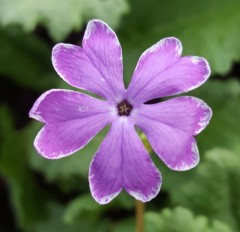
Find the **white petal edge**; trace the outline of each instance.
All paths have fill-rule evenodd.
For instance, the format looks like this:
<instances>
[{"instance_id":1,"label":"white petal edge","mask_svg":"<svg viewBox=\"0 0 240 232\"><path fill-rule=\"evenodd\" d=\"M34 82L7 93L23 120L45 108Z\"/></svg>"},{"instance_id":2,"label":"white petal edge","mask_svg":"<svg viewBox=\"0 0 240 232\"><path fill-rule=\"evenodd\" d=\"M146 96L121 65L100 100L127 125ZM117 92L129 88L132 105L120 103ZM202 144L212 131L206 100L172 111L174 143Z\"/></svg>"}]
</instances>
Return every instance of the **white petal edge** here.
<instances>
[{"instance_id":1,"label":"white petal edge","mask_svg":"<svg viewBox=\"0 0 240 232\"><path fill-rule=\"evenodd\" d=\"M130 192L128 193L136 199L142 202L148 202L150 201L158 195L161 189L162 183L162 182L163 181L159 181L158 186L155 187L157 188L152 188L152 191L153 193L147 196L147 198L142 194L138 192L132 191L128 191ZM162 180L162 177L160 172L159 171L160 179L161 180Z\"/></svg>"},{"instance_id":2,"label":"white petal edge","mask_svg":"<svg viewBox=\"0 0 240 232\"><path fill-rule=\"evenodd\" d=\"M207 72L206 73L203 77L203 80L200 81L195 85L188 89L188 91L190 91L200 86L204 83L205 83L208 78L209 78L211 74L211 70L210 66L208 62L205 58L197 56L191 56L190 59L193 64L197 65L201 62L203 61L206 67Z\"/></svg>"},{"instance_id":3,"label":"white petal edge","mask_svg":"<svg viewBox=\"0 0 240 232\"><path fill-rule=\"evenodd\" d=\"M83 41L87 41L91 35L95 28L95 23L94 25L95 21L97 23L103 24L102 25L106 26L107 30L106 32L115 35L115 41L114 39L115 45L116 45L120 47L121 47L120 43L116 34L110 26L106 23L101 20L97 19L92 19L94 20L89 21L86 28L83 39ZM121 61L122 59L122 54L121 56Z\"/></svg>"},{"instance_id":4,"label":"white petal edge","mask_svg":"<svg viewBox=\"0 0 240 232\"><path fill-rule=\"evenodd\" d=\"M55 54L57 51L58 50L62 48L68 49L72 49L77 50L77 45L75 45L64 43L59 43L55 45L52 50L52 54L51 58L53 66L58 75L67 83L71 86L76 87L74 86L73 86L67 78L66 79L64 75L63 75L58 67L56 57L55 59ZM81 49L80 46L79 48Z\"/></svg>"},{"instance_id":5,"label":"white petal edge","mask_svg":"<svg viewBox=\"0 0 240 232\"><path fill-rule=\"evenodd\" d=\"M191 150L193 154L194 154L196 158L194 163L190 165L185 165L187 164L183 163L178 164L178 166L174 168L171 168L171 170L178 171L187 171L194 168L199 164L200 158L199 152L196 141L195 140L192 144Z\"/></svg>"},{"instance_id":6,"label":"white petal edge","mask_svg":"<svg viewBox=\"0 0 240 232\"><path fill-rule=\"evenodd\" d=\"M134 72L137 70L140 63L139 61L145 57L143 56L145 56L150 53L154 53L156 51L161 47L165 45L170 41L168 40L175 40L176 44L177 44L176 49L176 56L179 56L180 57L182 53L182 49L183 50L181 41L178 38L174 37L167 37L163 39L162 39L153 45L143 52L138 61L135 69Z\"/></svg>"},{"instance_id":7,"label":"white petal edge","mask_svg":"<svg viewBox=\"0 0 240 232\"><path fill-rule=\"evenodd\" d=\"M113 193L109 195L102 197L104 198L99 198L95 196L94 192L94 188L91 180L94 176L94 174L90 175L90 168L89 169L89 181L90 191L92 196L95 200L97 202L101 205L107 204L111 201L121 192L123 188L122 189L122 186L120 190ZM89 166L89 167L91 167L93 162L94 162L95 156L94 156ZM95 154L96 154L99 152L97 151ZM98 151L100 148L99 146Z\"/></svg>"},{"instance_id":8,"label":"white petal edge","mask_svg":"<svg viewBox=\"0 0 240 232\"><path fill-rule=\"evenodd\" d=\"M36 100L29 113L29 117L37 120L41 122L46 123L46 121L42 119L43 118L39 115L36 115L37 110L42 101L46 98L46 96L53 92L60 92L58 91L67 92L74 92L76 91L61 89L52 89L50 90L49 90L45 92Z\"/></svg>"},{"instance_id":9,"label":"white petal edge","mask_svg":"<svg viewBox=\"0 0 240 232\"><path fill-rule=\"evenodd\" d=\"M38 153L43 157L47 159L54 160L58 159L63 158L72 154L80 150L84 147L87 146L88 143L93 139L94 139L95 135L94 137L89 139L85 144L80 147L79 147L76 149L69 151L71 152L65 153L57 153L56 156L54 152L51 156L50 156L45 154L44 150L40 149L40 147L38 145L38 141L45 129L45 125L38 133L34 141L34 146Z\"/></svg>"}]
</instances>

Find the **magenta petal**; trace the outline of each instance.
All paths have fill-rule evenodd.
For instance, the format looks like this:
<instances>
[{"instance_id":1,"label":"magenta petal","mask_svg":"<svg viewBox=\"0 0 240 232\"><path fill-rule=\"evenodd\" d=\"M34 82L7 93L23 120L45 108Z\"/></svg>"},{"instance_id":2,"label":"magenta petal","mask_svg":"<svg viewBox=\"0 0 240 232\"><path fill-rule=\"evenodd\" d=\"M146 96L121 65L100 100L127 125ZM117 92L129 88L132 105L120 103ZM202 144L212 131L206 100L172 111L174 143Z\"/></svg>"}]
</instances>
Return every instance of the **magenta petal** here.
<instances>
[{"instance_id":1,"label":"magenta petal","mask_svg":"<svg viewBox=\"0 0 240 232\"><path fill-rule=\"evenodd\" d=\"M195 97L190 97L179 97L167 100L163 102L156 104L150 104L152 105L146 104L142 105L138 110L139 116L147 117L152 120L160 122L170 126L181 130L191 135L197 135L208 125L210 120L212 116L212 111L210 107L204 102L202 100Z\"/></svg>"},{"instance_id":2,"label":"magenta petal","mask_svg":"<svg viewBox=\"0 0 240 232\"><path fill-rule=\"evenodd\" d=\"M204 83L210 75L210 68L208 62L204 58L192 56L180 58L182 49L180 41L175 38L167 38L162 40L144 52L140 58L134 72L132 80L127 91L128 98L131 102L142 103L155 98L174 95L194 89Z\"/></svg>"},{"instance_id":3,"label":"magenta petal","mask_svg":"<svg viewBox=\"0 0 240 232\"><path fill-rule=\"evenodd\" d=\"M162 181L161 175L151 160L149 155L136 132L134 126L126 123L123 126L123 139L122 143L123 163L123 171L122 176L123 174L124 187L127 192L138 200L145 202L149 201L157 195L160 190Z\"/></svg>"},{"instance_id":4,"label":"magenta petal","mask_svg":"<svg viewBox=\"0 0 240 232\"><path fill-rule=\"evenodd\" d=\"M55 69L60 76L67 82L75 87L87 90L115 102L120 98L121 98L124 92L123 78L122 51L117 36L108 25L99 20L93 20L88 23L83 40L83 48L74 45L66 44L58 44L53 48L52 61Z\"/></svg>"},{"instance_id":5,"label":"magenta petal","mask_svg":"<svg viewBox=\"0 0 240 232\"><path fill-rule=\"evenodd\" d=\"M152 147L155 152L160 158L170 169L175 170L181 171L188 170L194 167L198 164L199 160L199 155L195 139L192 135L182 130L160 122L160 117L158 121L149 117L141 115L141 117L135 117L135 124L140 127L147 137Z\"/></svg>"},{"instance_id":6,"label":"magenta petal","mask_svg":"<svg viewBox=\"0 0 240 232\"><path fill-rule=\"evenodd\" d=\"M107 103L84 94L73 91L61 90L50 90L43 94L39 98L35 103L30 112L30 117L34 118L46 124L38 134L34 142L37 151L43 156L50 159L57 159L71 154L85 146L110 120L110 113L111 109Z\"/></svg>"},{"instance_id":7,"label":"magenta petal","mask_svg":"<svg viewBox=\"0 0 240 232\"><path fill-rule=\"evenodd\" d=\"M76 119L83 118L97 114L106 113L112 110L107 102L98 99L82 93L70 90L56 89L51 90L47 91L40 96L36 101L30 111L29 116L35 119L44 123L52 123Z\"/></svg>"},{"instance_id":8,"label":"magenta petal","mask_svg":"<svg viewBox=\"0 0 240 232\"><path fill-rule=\"evenodd\" d=\"M126 118L122 118L122 120L114 122L107 136L101 145L98 151L94 157L90 167L90 171L89 176L91 192L95 200L101 204L105 204L112 200L121 190L123 187L131 195L137 199L145 202L150 200L156 196L160 189L161 185L161 175L152 162L148 154L135 131L133 124L128 122Z\"/></svg>"}]
</instances>

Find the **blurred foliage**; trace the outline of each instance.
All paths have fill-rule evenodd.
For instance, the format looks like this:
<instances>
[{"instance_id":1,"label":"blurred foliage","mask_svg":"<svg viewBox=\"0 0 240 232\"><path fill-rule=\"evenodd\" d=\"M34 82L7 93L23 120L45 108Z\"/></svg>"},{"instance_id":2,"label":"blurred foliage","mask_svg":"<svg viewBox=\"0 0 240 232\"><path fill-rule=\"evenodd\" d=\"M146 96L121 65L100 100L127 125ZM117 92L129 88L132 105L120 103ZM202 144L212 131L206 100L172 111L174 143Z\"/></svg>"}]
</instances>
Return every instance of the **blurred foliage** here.
<instances>
[{"instance_id":1,"label":"blurred foliage","mask_svg":"<svg viewBox=\"0 0 240 232\"><path fill-rule=\"evenodd\" d=\"M42 1L34 0L0 0L0 23L4 26L11 24L16 24L21 26L26 31L31 32L39 24L43 25L48 29L51 36L54 40L61 40L74 30L78 30L91 18L98 18L109 22L115 28L119 23L121 16L128 11L128 3L124 0L84 0L40 0Z\"/></svg>"},{"instance_id":2,"label":"blurred foliage","mask_svg":"<svg viewBox=\"0 0 240 232\"><path fill-rule=\"evenodd\" d=\"M35 36L24 33L21 29L17 27L12 26L4 29L0 29L0 42L1 46L0 61L0 73L4 76L11 79L19 85L24 86L38 90L42 90L49 87L49 88L58 82L56 80L57 75L53 72L52 67L50 60L50 50L46 44Z\"/></svg>"},{"instance_id":3,"label":"blurred foliage","mask_svg":"<svg viewBox=\"0 0 240 232\"><path fill-rule=\"evenodd\" d=\"M240 205L239 201L235 201L240 195L240 185L239 181L240 177L240 171L239 167L240 161L240 156L225 149L215 148L207 152L198 168L192 171L191 175L177 175L174 173L170 173L167 177L166 183L164 187L169 191L172 202L177 205L179 204L190 209L194 212L200 214L205 214L210 219L217 219L228 224L238 232L240 229Z\"/></svg>"},{"instance_id":4,"label":"blurred foliage","mask_svg":"<svg viewBox=\"0 0 240 232\"><path fill-rule=\"evenodd\" d=\"M161 231L176 232L184 232L188 231L195 232L230 232L232 231L229 226L219 221L215 220L209 222L206 216L200 215L195 216L191 211L181 207L179 207L172 210L168 209L163 210L160 214L155 212L149 212L145 214L146 228L145 227L146 232L150 231L153 232Z\"/></svg>"},{"instance_id":5,"label":"blurred foliage","mask_svg":"<svg viewBox=\"0 0 240 232\"><path fill-rule=\"evenodd\" d=\"M225 74L230 71L233 61L240 61L240 35L239 31L240 25L240 0L204 0L200 1L186 0L167 1L149 0L146 4L146 0L130 0L131 4L131 12L128 16L124 18L120 32L121 32L120 40L125 50L124 58L126 70L125 71L129 81L136 62L138 58L144 50L164 37L173 36L177 37L182 41L183 47L183 53L187 55L196 55L205 57L210 62L213 73Z\"/></svg>"},{"instance_id":6,"label":"blurred foliage","mask_svg":"<svg viewBox=\"0 0 240 232\"><path fill-rule=\"evenodd\" d=\"M204 131L197 137L200 146L202 146L204 151L215 147L220 147L230 149L240 155L240 144L239 140L240 126L239 120L240 116L240 84L238 78L229 78L229 80L223 81L209 81L201 87L189 93L205 100L213 110L213 117L206 131Z\"/></svg>"},{"instance_id":7,"label":"blurred foliage","mask_svg":"<svg viewBox=\"0 0 240 232\"><path fill-rule=\"evenodd\" d=\"M0 164L0 174L6 179L11 195L12 203L15 211L15 215L17 220L18 225L22 228L28 228L29 230L33 228L35 223L41 218L45 211L44 202L45 202L44 195L44 190L39 187L38 183L36 183L34 176L28 166L27 153L26 153L29 144L23 142L18 138L21 137L25 141L26 137L26 133L22 133L22 131L14 131L12 125L12 119L9 113L4 107L0 107L0 112L1 118L0 123L2 142L0 150L1 151Z\"/></svg>"},{"instance_id":8,"label":"blurred foliage","mask_svg":"<svg viewBox=\"0 0 240 232\"><path fill-rule=\"evenodd\" d=\"M51 62L51 50L56 41L80 44L87 21L93 18L100 18L116 29L123 48L125 83L129 82L138 58L144 50L165 36L176 36L182 41L184 54L191 54L205 57L209 60L212 70L212 77L206 84L187 94L196 96L207 102L213 108L213 117L209 126L197 137L201 158L199 167L187 172L174 172L166 168L153 153L153 158L163 175L163 185L162 190L157 197L146 205L145 222L145 231L190 232L236 232L240 231L240 93L240 0L204 0L200 1L184 0L169 1L163 0L71 0L67 1L47 0L40 1L32 0L0 0L0 76L1 80L0 125L0 186L8 204L1 200L1 207L5 212L0 214L1 218L7 217L6 221L0 220L0 231L53 232L51 231L78 232L92 231L101 232L134 231L134 199L123 192L112 202L105 206L98 205L91 196L88 183L88 169L91 159L107 132L108 128L99 133L85 148L73 155L59 160L47 160L35 153L32 143L42 124L28 120L28 111L38 95L50 88L71 88L62 81L53 70ZM23 119L20 125L15 125L19 118Z\"/></svg>"}]
</instances>

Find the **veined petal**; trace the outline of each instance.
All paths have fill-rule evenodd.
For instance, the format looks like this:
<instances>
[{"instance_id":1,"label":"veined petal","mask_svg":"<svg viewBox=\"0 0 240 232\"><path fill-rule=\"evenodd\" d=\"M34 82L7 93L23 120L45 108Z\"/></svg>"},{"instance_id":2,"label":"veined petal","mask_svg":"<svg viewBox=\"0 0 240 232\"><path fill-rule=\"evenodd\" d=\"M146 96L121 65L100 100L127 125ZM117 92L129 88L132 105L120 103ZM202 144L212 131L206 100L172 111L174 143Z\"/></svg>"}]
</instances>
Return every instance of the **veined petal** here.
<instances>
[{"instance_id":1,"label":"veined petal","mask_svg":"<svg viewBox=\"0 0 240 232\"><path fill-rule=\"evenodd\" d=\"M179 94L196 88L205 82L210 75L210 68L208 63L204 58L193 56L181 57L181 53L182 49L180 41L175 38L166 38L154 45L143 53L139 60L136 68L134 72L133 77L126 94L128 98L131 102L135 102L135 105L139 103L140 104L152 99L157 98Z\"/></svg>"},{"instance_id":2,"label":"veined petal","mask_svg":"<svg viewBox=\"0 0 240 232\"><path fill-rule=\"evenodd\" d=\"M166 124L154 119L147 116L142 116L144 115L139 116L136 114L134 118L134 121L139 128L144 132L152 147L155 152L160 158L170 169L180 171L188 170L194 167L198 164L199 160L199 154L195 139L192 135L182 130L177 128L173 128L172 126Z\"/></svg>"},{"instance_id":3,"label":"veined petal","mask_svg":"<svg viewBox=\"0 0 240 232\"><path fill-rule=\"evenodd\" d=\"M84 146L105 126L110 122L111 108L106 102L96 99L82 93L74 92L76 91L53 89L41 95L37 100L29 113L30 116L46 124L38 134L34 142L36 150L43 156L50 159L57 159L71 154L80 149Z\"/></svg>"},{"instance_id":4,"label":"veined petal","mask_svg":"<svg viewBox=\"0 0 240 232\"><path fill-rule=\"evenodd\" d=\"M122 52L117 36L108 25L99 20L93 20L88 23L83 40L83 48L73 45L60 43L53 48L52 57L53 66L59 75L68 83L75 87L87 90L114 102L118 101L118 98L121 99L124 92L123 77Z\"/></svg>"},{"instance_id":5,"label":"veined petal","mask_svg":"<svg viewBox=\"0 0 240 232\"><path fill-rule=\"evenodd\" d=\"M123 124L123 137L122 150L124 159L123 162L123 175L124 187L127 192L138 200L145 202L149 201L157 195L160 190L162 181L160 172L157 169L151 160L149 155L136 132L134 126L126 124Z\"/></svg>"},{"instance_id":6,"label":"veined petal","mask_svg":"<svg viewBox=\"0 0 240 232\"><path fill-rule=\"evenodd\" d=\"M54 123L63 121L76 119L83 118L97 114L111 112L111 108L107 102L76 91L59 89L53 89L48 91L47 91L40 96L35 102L32 108L29 113L30 117L35 119L44 123Z\"/></svg>"},{"instance_id":7,"label":"veined petal","mask_svg":"<svg viewBox=\"0 0 240 232\"><path fill-rule=\"evenodd\" d=\"M114 122L109 132L92 161L90 168L89 178L91 191L95 200L101 204L105 204L112 200L123 188L131 195L137 199L145 202L150 200L156 196L160 189L161 185L161 175L152 162L149 156L136 132L132 123L126 118L122 117L122 118Z\"/></svg>"},{"instance_id":8,"label":"veined petal","mask_svg":"<svg viewBox=\"0 0 240 232\"><path fill-rule=\"evenodd\" d=\"M143 104L138 110L139 116L147 117L152 120L162 123L181 130L191 135L197 135L208 125L210 120L212 116L212 111L210 107L204 102L200 99L193 97L186 96L184 97L179 97L167 100L163 102L155 104Z\"/></svg>"}]
</instances>

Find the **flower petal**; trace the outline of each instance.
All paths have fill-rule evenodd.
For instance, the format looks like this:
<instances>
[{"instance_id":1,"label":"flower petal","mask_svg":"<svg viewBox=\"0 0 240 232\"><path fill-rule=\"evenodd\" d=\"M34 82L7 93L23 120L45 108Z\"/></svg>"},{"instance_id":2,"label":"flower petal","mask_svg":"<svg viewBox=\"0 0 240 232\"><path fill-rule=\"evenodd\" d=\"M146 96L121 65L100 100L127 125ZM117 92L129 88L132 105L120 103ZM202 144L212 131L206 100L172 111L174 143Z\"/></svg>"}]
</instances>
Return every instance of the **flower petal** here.
<instances>
[{"instance_id":1,"label":"flower petal","mask_svg":"<svg viewBox=\"0 0 240 232\"><path fill-rule=\"evenodd\" d=\"M70 90L56 89L52 89L44 93L37 99L29 113L30 117L35 119L44 123L51 123L58 122L75 119L82 118L96 114L105 113L109 112L111 109L107 102L98 99L82 93Z\"/></svg>"},{"instance_id":2,"label":"flower petal","mask_svg":"<svg viewBox=\"0 0 240 232\"><path fill-rule=\"evenodd\" d=\"M134 72L133 77L126 94L129 100L136 103L143 103L151 99L174 95L194 89L204 83L210 75L210 68L208 62L203 58L194 56L180 57L182 49L180 41L175 38L166 38L151 47L143 53L139 60L136 68Z\"/></svg>"},{"instance_id":3,"label":"flower petal","mask_svg":"<svg viewBox=\"0 0 240 232\"><path fill-rule=\"evenodd\" d=\"M136 132L133 124L129 126L126 122L123 126L123 136L122 151L124 160L123 161L123 175L124 187L127 192L138 200L145 202L149 201L157 195L160 190L162 181L161 179L161 175L151 160L149 155Z\"/></svg>"},{"instance_id":4,"label":"flower petal","mask_svg":"<svg viewBox=\"0 0 240 232\"><path fill-rule=\"evenodd\" d=\"M122 118L114 122L109 132L92 161L90 168L89 178L91 191L95 200L101 204L105 204L112 200L122 189L124 187L127 192L135 198L144 202L148 201L155 197L159 191L161 186L161 175L152 162L148 154L135 131L133 124L128 121L124 116Z\"/></svg>"},{"instance_id":5,"label":"flower petal","mask_svg":"<svg viewBox=\"0 0 240 232\"><path fill-rule=\"evenodd\" d=\"M144 132L148 139L152 147L155 152L160 158L170 169L180 171L188 170L194 167L198 164L199 160L199 155L195 139L192 135L180 129L171 127L171 126L160 122L156 120L143 115L139 116L135 115L134 121L139 128Z\"/></svg>"},{"instance_id":6,"label":"flower petal","mask_svg":"<svg viewBox=\"0 0 240 232\"><path fill-rule=\"evenodd\" d=\"M140 116L147 117L152 120L157 121L175 128L182 130L191 135L197 135L208 125L210 120L212 116L212 111L210 107L204 102L202 100L195 97L190 97L179 97L167 100L163 102L156 104L144 104L138 109L138 113Z\"/></svg>"},{"instance_id":7,"label":"flower petal","mask_svg":"<svg viewBox=\"0 0 240 232\"><path fill-rule=\"evenodd\" d=\"M34 118L46 124L38 134L34 142L34 145L37 151L43 156L50 159L57 159L71 154L85 146L110 120L110 113L111 109L106 102L96 99L84 94L73 91L59 90L54 89L47 92L40 96L29 113L30 117Z\"/></svg>"},{"instance_id":8,"label":"flower petal","mask_svg":"<svg viewBox=\"0 0 240 232\"><path fill-rule=\"evenodd\" d=\"M88 23L83 40L83 48L73 45L60 43L53 48L52 57L53 66L62 79L71 85L78 88L87 90L114 102L121 98L125 90L124 88L123 79L122 50L116 35L108 25L99 20L93 20Z\"/></svg>"}]
</instances>

